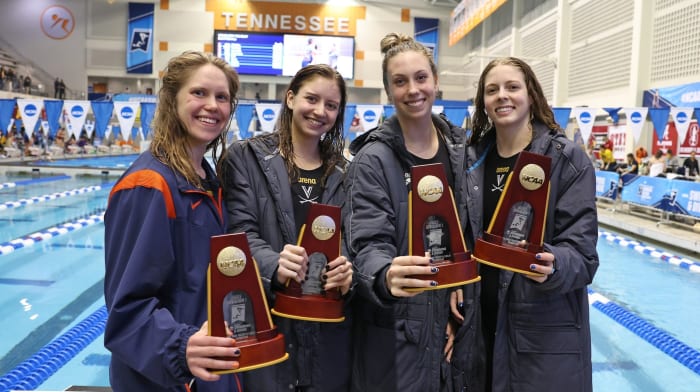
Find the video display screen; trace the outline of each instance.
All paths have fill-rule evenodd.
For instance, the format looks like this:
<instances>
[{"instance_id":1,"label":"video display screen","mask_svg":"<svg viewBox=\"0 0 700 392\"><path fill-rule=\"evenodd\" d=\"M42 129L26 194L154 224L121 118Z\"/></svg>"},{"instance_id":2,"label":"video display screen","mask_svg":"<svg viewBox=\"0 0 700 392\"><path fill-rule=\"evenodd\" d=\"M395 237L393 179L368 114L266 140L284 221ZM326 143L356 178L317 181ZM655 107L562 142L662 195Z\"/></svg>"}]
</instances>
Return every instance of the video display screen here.
<instances>
[{"instance_id":1,"label":"video display screen","mask_svg":"<svg viewBox=\"0 0 700 392\"><path fill-rule=\"evenodd\" d=\"M354 37L247 32L240 32L217 30L214 37L215 54L229 63L242 75L292 76L302 67L309 64L327 64L333 67L346 79L352 79L354 75Z\"/></svg>"}]
</instances>

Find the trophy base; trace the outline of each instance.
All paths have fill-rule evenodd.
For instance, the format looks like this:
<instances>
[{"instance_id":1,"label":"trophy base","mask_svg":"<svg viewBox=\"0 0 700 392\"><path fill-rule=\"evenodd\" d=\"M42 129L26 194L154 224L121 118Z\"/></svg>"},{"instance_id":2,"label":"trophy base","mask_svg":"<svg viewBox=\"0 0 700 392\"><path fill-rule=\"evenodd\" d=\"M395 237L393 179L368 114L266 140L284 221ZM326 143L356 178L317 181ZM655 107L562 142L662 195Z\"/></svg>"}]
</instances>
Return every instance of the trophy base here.
<instances>
[{"instance_id":1,"label":"trophy base","mask_svg":"<svg viewBox=\"0 0 700 392\"><path fill-rule=\"evenodd\" d=\"M502 238L491 234L484 233L484 237L488 240L481 239L477 239L474 250L474 257L478 262L498 268L507 270L532 276L544 276L540 273L534 272L530 269L530 264L541 264L541 262L535 258L535 254L542 250L530 245L527 249L515 246L501 245Z\"/></svg>"},{"instance_id":2,"label":"trophy base","mask_svg":"<svg viewBox=\"0 0 700 392\"><path fill-rule=\"evenodd\" d=\"M481 280L477 270L477 263L472 260L469 252L454 254L455 261L439 261L431 263L431 266L439 267L439 272L435 274L417 275L411 276L414 278L436 281L438 285L434 286L417 288L416 287L404 288L404 290L411 292L415 292L431 290L435 290L469 284L477 282Z\"/></svg>"},{"instance_id":3,"label":"trophy base","mask_svg":"<svg viewBox=\"0 0 700 392\"><path fill-rule=\"evenodd\" d=\"M330 299L317 295L303 295L299 297L288 295L279 291L276 296L275 306L269 311L273 314L282 317L306 321L327 322L342 322L345 318L343 314L343 300Z\"/></svg>"},{"instance_id":4,"label":"trophy base","mask_svg":"<svg viewBox=\"0 0 700 392\"><path fill-rule=\"evenodd\" d=\"M265 340L259 340L253 337L237 340L236 345L240 351L239 357L229 359L239 361L239 368L230 370L212 370L212 373L221 374L235 373L252 370L277 364L286 360L290 356L285 350L284 336L280 333L276 333L276 328L273 332L275 336ZM260 335L269 335L264 331L257 334Z\"/></svg>"}]
</instances>

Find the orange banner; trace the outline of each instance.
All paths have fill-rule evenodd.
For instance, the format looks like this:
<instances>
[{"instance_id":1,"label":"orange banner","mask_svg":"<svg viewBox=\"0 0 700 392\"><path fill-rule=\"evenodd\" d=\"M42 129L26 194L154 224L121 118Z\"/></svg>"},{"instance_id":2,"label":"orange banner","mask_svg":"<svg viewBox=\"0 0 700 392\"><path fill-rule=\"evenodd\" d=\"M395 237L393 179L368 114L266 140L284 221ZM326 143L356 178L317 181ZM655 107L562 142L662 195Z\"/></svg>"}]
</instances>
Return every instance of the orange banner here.
<instances>
[{"instance_id":1,"label":"orange banner","mask_svg":"<svg viewBox=\"0 0 700 392\"><path fill-rule=\"evenodd\" d=\"M354 36L356 32L356 20L365 18L366 8L362 6L354 6L342 7L334 5L267 2L254 2L238 0L206 0L206 10L214 13L214 28L218 30L277 32L299 34L312 34L346 36Z\"/></svg>"},{"instance_id":2,"label":"orange banner","mask_svg":"<svg viewBox=\"0 0 700 392\"><path fill-rule=\"evenodd\" d=\"M459 40L465 36L478 25L491 15L494 11L504 4L507 0L462 0L458 6L452 11L450 19L449 40L449 46L456 44Z\"/></svg>"}]
</instances>

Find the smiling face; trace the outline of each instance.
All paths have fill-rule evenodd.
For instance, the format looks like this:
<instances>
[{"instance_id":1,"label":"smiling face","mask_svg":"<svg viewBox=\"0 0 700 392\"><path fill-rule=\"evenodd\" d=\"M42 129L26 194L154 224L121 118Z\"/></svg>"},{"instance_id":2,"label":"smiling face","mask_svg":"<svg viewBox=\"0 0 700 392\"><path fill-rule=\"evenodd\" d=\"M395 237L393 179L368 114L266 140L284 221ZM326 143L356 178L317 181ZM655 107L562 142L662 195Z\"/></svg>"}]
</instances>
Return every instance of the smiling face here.
<instances>
[{"instance_id":1,"label":"smiling face","mask_svg":"<svg viewBox=\"0 0 700 392\"><path fill-rule=\"evenodd\" d=\"M387 91L396 109L396 114L401 118L422 118L430 116L437 89L437 79L431 70L430 63L423 54L416 51L407 51L396 54L387 61L387 72L386 79L388 83Z\"/></svg>"},{"instance_id":2,"label":"smiling face","mask_svg":"<svg viewBox=\"0 0 700 392\"><path fill-rule=\"evenodd\" d=\"M530 120L531 106L532 104L529 96L524 74L519 68L511 65L497 65L491 69L485 77L484 92L484 104L487 115L493 122L497 129L509 129L516 130L526 129Z\"/></svg>"},{"instance_id":3,"label":"smiling face","mask_svg":"<svg viewBox=\"0 0 700 392\"><path fill-rule=\"evenodd\" d=\"M322 76L314 76L302 84L296 94L291 90L287 91L286 105L292 112L291 130L293 139L308 138L320 139L322 135L330 130L334 125L341 109L341 92L336 81Z\"/></svg>"},{"instance_id":4,"label":"smiling face","mask_svg":"<svg viewBox=\"0 0 700 392\"><path fill-rule=\"evenodd\" d=\"M176 97L178 117L188 132L190 145L194 148L205 150L207 145L218 137L224 129L231 114L231 96L229 90L229 84L223 71L211 64L205 64L194 71L187 81L183 84Z\"/></svg>"}]
</instances>

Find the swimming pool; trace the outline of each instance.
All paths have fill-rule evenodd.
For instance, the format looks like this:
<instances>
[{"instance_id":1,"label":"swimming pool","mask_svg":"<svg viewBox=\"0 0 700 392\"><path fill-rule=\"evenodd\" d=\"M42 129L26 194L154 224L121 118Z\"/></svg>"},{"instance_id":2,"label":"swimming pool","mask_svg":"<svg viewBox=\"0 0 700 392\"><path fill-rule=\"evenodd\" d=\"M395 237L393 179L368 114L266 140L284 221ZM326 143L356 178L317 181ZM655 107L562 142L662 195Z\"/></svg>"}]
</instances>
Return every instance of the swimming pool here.
<instances>
[{"instance_id":1,"label":"swimming pool","mask_svg":"<svg viewBox=\"0 0 700 392\"><path fill-rule=\"evenodd\" d=\"M0 342L0 392L13 388L51 390L62 390L71 385L108 386L109 352L101 345L106 314L102 289L104 270L104 227L102 220L108 193L116 178L99 176L55 176L37 177L5 174L0 177L0 303L4 320L13 320L3 326ZM641 246L635 249L615 233L601 232L598 248L601 260L600 268L590 288L594 391L700 391L700 354L700 337L693 327L700 324L700 313L694 309L700 301L700 273L695 272L690 260L675 264Z\"/></svg>"}]
</instances>

